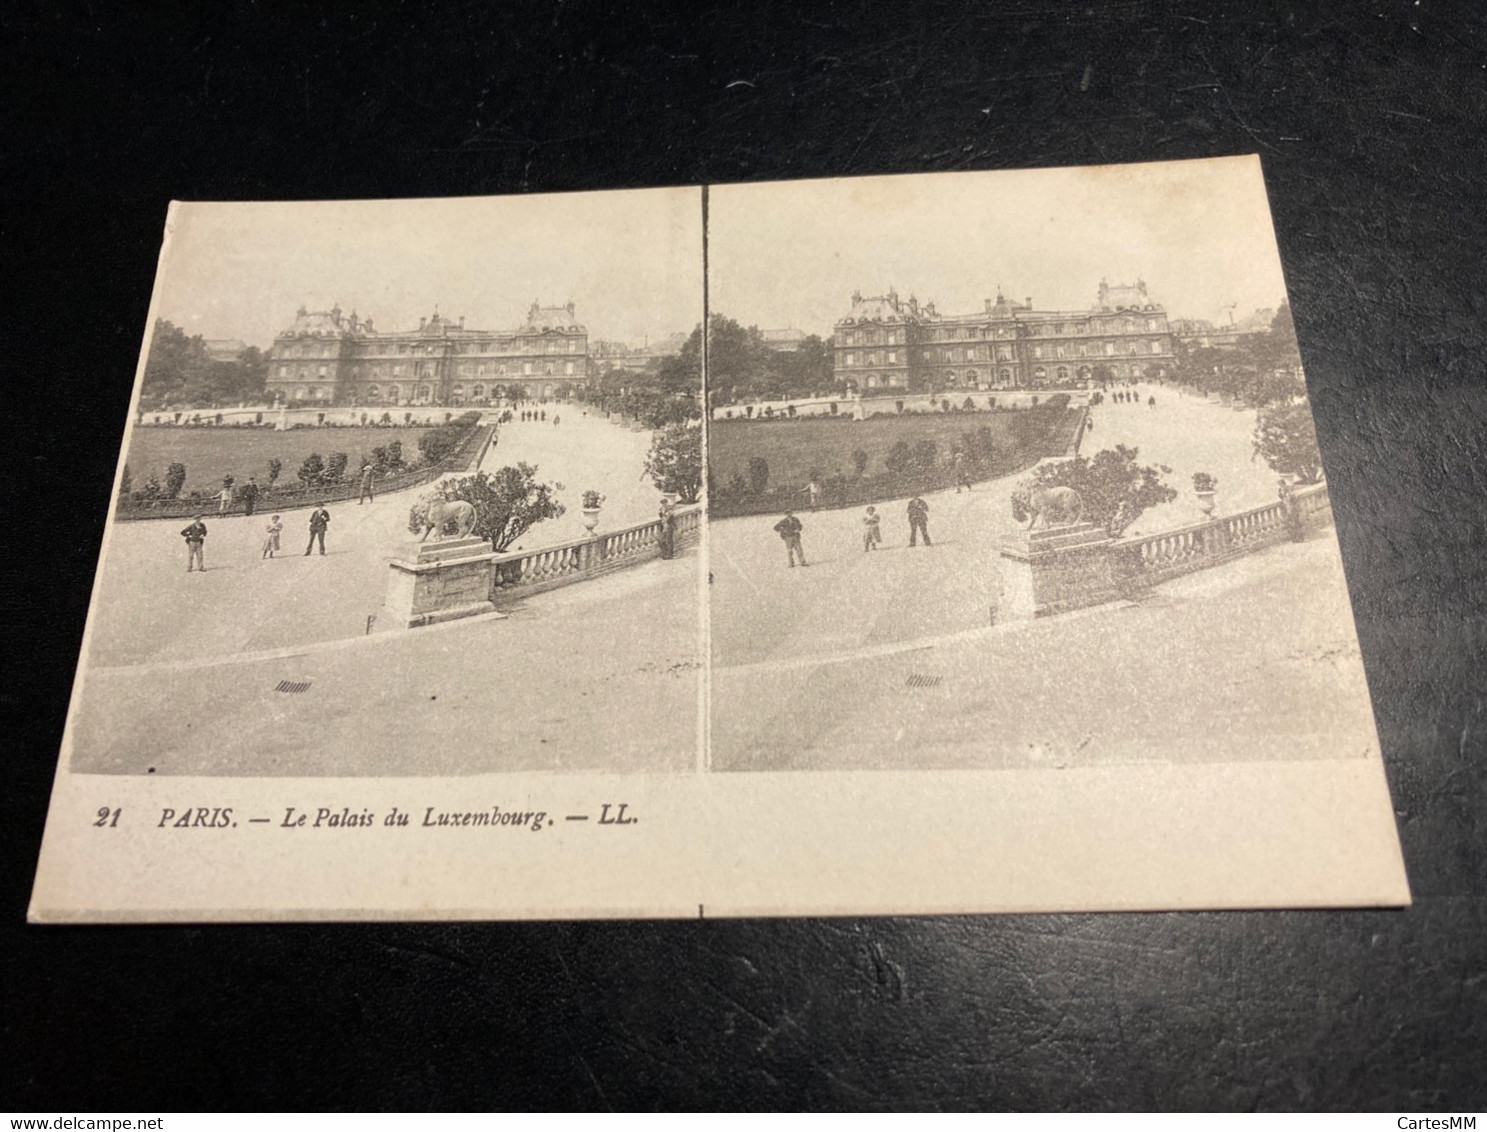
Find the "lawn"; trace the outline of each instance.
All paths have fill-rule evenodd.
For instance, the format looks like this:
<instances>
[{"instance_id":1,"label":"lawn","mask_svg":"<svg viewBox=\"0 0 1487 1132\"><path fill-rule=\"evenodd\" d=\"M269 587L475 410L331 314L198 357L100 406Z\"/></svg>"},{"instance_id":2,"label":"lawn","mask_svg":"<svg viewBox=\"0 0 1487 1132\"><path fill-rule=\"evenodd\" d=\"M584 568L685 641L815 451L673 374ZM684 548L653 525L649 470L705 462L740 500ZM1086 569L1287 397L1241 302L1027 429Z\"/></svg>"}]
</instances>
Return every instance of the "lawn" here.
<instances>
[{"instance_id":1,"label":"lawn","mask_svg":"<svg viewBox=\"0 0 1487 1132\"><path fill-rule=\"evenodd\" d=\"M877 416L861 422L843 418L799 418L792 420L754 421L725 420L709 422L709 466L718 484L728 484L736 473L747 478L749 458L760 455L769 463L769 487L804 486L815 472L825 477L854 475L852 453L859 448L869 455L868 476L885 473L884 460L895 443L902 440L912 445L925 438L935 441L941 461L960 445L963 434L990 427L999 464L1018 465L1030 457L1064 454L1079 410L1050 413L1038 409L1012 412L917 414L889 417Z\"/></svg>"},{"instance_id":2,"label":"lawn","mask_svg":"<svg viewBox=\"0 0 1487 1132\"><path fill-rule=\"evenodd\" d=\"M373 448L401 441L405 460L412 462L418 458L418 438L432 429L421 427L307 428L278 431L268 428L192 427L131 427L127 437L127 463L132 472L134 490L140 490L151 472L164 482L168 465L176 461L185 465L187 476L183 496L197 490L208 495L220 489L223 476L232 475L240 485L255 475L262 486L267 484L269 459L276 457L283 463L280 482L293 482L304 459L314 451L327 460L332 452L346 452L350 469L359 467L363 455L369 458Z\"/></svg>"}]
</instances>

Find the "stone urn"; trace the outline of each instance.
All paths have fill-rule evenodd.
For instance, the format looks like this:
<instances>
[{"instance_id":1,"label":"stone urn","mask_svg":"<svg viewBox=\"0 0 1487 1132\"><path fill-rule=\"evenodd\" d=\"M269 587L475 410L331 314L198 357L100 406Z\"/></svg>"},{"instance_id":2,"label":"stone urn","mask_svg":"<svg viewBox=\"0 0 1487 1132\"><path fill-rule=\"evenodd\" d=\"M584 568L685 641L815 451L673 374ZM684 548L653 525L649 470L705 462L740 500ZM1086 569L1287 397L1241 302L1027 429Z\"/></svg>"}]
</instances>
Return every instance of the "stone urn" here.
<instances>
[{"instance_id":1,"label":"stone urn","mask_svg":"<svg viewBox=\"0 0 1487 1132\"><path fill-rule=\"evenodd\" d=\"M1215 508L1215 498L1217 482L1216 478L1209 473L1199 472L1193 475L1194 493L1200 508L1206 516L1211 516Z\"/></svg>"},{"instance_id":2,"label":"stone urn","mask_svg":"<svg viewBox=\"0 0 1487 1132\"><path fill-rule=\"evenodd\" d=\"M587 490L582 493L582 524L592 534L595 530L598 523L604 496L595 490Z\"/></svg>"}]
</instances>

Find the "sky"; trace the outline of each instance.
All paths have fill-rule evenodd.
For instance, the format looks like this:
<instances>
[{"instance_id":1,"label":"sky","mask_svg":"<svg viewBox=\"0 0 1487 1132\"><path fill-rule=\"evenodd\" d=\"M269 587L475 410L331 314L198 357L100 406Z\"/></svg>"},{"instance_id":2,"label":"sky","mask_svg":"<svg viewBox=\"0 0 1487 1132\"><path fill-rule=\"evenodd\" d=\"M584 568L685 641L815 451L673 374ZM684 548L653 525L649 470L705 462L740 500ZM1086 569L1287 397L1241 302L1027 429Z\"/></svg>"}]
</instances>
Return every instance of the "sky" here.
<instances>
[{"instance_id":1,"label":"sky","mask_svg":"<svg viewBox=\"0 0 1487 1132\"><path fill-rule=\"evenodd\" d=\"M1047 311L1091 308L1102 277L1113 285L1145 279L1149 297L1175 316L1227 322L1230 302L1238 319L1283 300L1285 289L1258 158L1241 158L1047 170L935 174L712 187L708 237L711 310L762 328L793 327L825 337L849 311L853 290L876 296L894 286L903 299L933 300L940 314L971 314L1001 289L1007 298Z\"/></svg>"},{"instance_id":2,"label":"sky","mask_svg":"<svg viewBox=\"0 0 1487 1132\"><path fill-rule=\"evenodd\" d=\"M419 318L437 312L477 329L514 329L524 320L531 302L558 306L574 300L579 321L594 338L631 341L690 331L701 319L701 209L698 189L680 189L405 201L202 203L177 204L170 217L157 285L156 315L209 339L239 339L264 349L292 322L300 305L319 311L339 304L345 313L373 318L378 330L417 328Z\"/></svg>"}]
</instances>

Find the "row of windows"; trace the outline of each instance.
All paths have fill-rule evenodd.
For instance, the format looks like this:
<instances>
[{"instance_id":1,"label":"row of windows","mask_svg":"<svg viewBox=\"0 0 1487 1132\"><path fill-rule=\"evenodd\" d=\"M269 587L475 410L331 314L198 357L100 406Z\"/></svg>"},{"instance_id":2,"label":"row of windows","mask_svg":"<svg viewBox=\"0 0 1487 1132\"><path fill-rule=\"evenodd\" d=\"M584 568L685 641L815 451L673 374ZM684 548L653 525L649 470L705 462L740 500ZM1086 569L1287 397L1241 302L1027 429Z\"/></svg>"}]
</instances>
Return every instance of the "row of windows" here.
<instances>
[{"instance_id":1,"label":"row of windows","mask_svg":"<svg viewBox=\"0 0 1487 1132\"><path fill-rule=\"evenodd\" d=\"M1135 339L1124 343L1124 349L1116 342L1068 344L1059 343L1049 347L1039 344L1031 345L1031 355L1034 359L1115 356L1119 353L1135 355L1147 352L1155 356L1166 353L1164 342L1154 339L1144 345ZM991 346L974 346L920 351L915 355L918 361L934 364L991 360ZM867 351L859 356L855 351L847 351L843 356L843 364L848 367L860 365L870 366L898 364L898 351ZM999 344L995 347L996 361L1014 361L1012 346Z\"/></svg>"},{"instance_id":2,"label":"row of windows","mask_svg":"<svg viewBox=\"0 0 1487 1132\"><path fill-rule=\"evenodd\" d=\"M1149 333L1163 331L1160 319L1153 317L1140 319L1129 316L1121 319L1106 319L1092 322L1024 323L1033 335L1042 337L1099 335L1122 333L1140 333L1143 329ZM995 327L952 325L918 327L916 338L920 341L951 341L967 339L1010 339L1017 336L1016 328L1009 325ZM838 331L841 345L865 345L898 344L904 341L904 331L899 329L864 329Z\"/></svg>"},{"instance_id":3,"label":"row of windows","mask_svg":"<svg viewBox=\"0 0 1487 1132\"><path fill-rule=\"evenodd\" d=\"M571 354L583 352L583 340L576 338L557 339L544 338L530 341L503 340L498 342L454 343L450 352L461 354L501 352L519 354ZM444 352L442 345L422 343L389 343L364 342L356 344L358 350L365 353L438 356ZM340 344L303 342L298 344L283 344L278 349L278 357L331 357L337 354Z\"/></svg>"},{"instance_id":4,"label":"row of windows","mask_svg":"<svg viewBox=\"0 0 1487 1132\"><path fill-rule=\"evenodd\" d=\"M379 365L370 367L366 376L379 379L388 376L403 377L403 365L395 364L388 367ZM458 372L465 375L486 376L488 370L485 363L476 364L472 372L472 363L461 363ZM494 365L490 372L490 376L504 376L509 372L505 363ZM531 376L535 371L533 362L523 362L520 371L522 375ZM555 376L555 363L550 362L543 365L542 374L546 376ZM290 378L289 366L279 365L278 378L285 381ZM563 364L564 376L575 376L575 363L567 362ZM354 379L360 379L363 375L362 366L351 367L350 376ZM307 369L301 368L297 375L300 380L305 380L310 376ZM327 367L321 364L318 368L317 377L326 378ZM432 366L424 365L423 376L434 377Z\"/></svg>"},{"instance_id":5,"label":"row of windows","mask_svg":"<svg viewBox=\"0 0 1487 1132\"><path fill-rule=\"evenodd\" d=\"M365 388L360 399L367 405L397 405L403 403L403 388L397 384L383 386L374 384ZM309 385L292 387L288 392L291 400L304 401L326 401L331 399L334 391L329 387ZM437 391L432 384L419 384L408 388L408 403L432 403ZM475 384L470 391L471 400L477 401L506 396L508 390L503 386L490 386ZM550 385L534 386L528 393L536 396L553 397L563 392L562 387ZM465 388L456 384L451 390L451 401L462 404L465 399Z\"/></svg>"}]
</instances>

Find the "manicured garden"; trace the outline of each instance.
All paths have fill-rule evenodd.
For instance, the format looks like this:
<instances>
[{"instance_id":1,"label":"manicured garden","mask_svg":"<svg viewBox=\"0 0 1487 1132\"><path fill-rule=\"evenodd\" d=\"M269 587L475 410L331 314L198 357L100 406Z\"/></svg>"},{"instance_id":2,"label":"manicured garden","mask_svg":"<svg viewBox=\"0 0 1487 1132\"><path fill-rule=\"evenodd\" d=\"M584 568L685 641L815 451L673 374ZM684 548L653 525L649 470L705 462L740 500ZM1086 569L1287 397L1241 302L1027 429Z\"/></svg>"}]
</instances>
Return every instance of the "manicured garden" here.
<instances>
[{"instance_id":1,"label":"manicured garden","mask_svg":"<svg viewBox=\"0 0 1487 1132\"><path fill-rule=\"evenodd\" d=\"M164 484L171 463L185 465L187 477L181 495L197 492L207 496L221 490L223 477L231 475L240 486L252 475L263 486L268 480L270 459L278 459L282 467L280 479L292 481L310 453L318 453L327 462L335 452L346 452L348 469L359 469L372 455L373 449L398 441L410 461L418 455L418 438L433 429L421 427L369 427L305 428L276 431L270 428L166 427L143 426L130 428L127 461L136 491L154 474Z\"/></svg>"},{"instance_id":2,"label":"manicured garden","mask_svg":"<svg viewBox=\"0 0 1487 1132\"><path fill-rule=\"evenodd\" d=\"M864 421L824 417L745 421L712 421L708 433L712 517L754 513L807 504L809 483L817 481L819 506L844 506L952 486L959 477L977 481L1011 473L1046 456L1070 454L1083 410L1058 405L1003 412L954 412L877 416Z\"/></svg>"}]
</instances>

